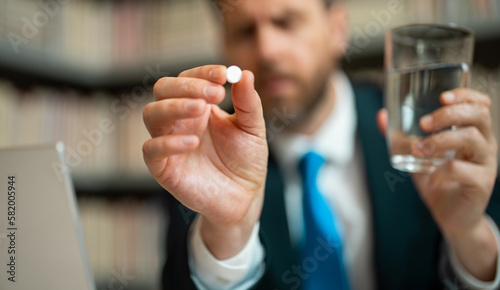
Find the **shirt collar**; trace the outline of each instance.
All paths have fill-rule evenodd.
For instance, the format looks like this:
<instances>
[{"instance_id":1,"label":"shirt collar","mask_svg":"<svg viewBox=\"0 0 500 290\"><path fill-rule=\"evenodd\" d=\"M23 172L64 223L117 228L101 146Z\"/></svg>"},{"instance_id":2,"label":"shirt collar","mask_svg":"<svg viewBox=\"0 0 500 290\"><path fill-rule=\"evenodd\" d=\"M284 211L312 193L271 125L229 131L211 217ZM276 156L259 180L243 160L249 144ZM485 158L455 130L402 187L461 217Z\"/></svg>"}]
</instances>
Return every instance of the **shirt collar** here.
<instances>
[{"instance_id":1,"label":"shirt collar","mask_svg":"<svg viewBox=\"0 0 500 290\"><path fill-rule=\"evenodd\" d=\"M316 133L312 136L295 133L283 133L277 134L270 144L270 148L280 164L288 168L296 165L302 156L309 151L314 151L323 156L327 162L334 164L336 166L345 166L351 159L354 153L356 128L357 124L357 114L355 108L353 89L346 75L340 71L333 73L331 79L336 96L334 108L328 117Z\"/></svg>"}]
</instances>

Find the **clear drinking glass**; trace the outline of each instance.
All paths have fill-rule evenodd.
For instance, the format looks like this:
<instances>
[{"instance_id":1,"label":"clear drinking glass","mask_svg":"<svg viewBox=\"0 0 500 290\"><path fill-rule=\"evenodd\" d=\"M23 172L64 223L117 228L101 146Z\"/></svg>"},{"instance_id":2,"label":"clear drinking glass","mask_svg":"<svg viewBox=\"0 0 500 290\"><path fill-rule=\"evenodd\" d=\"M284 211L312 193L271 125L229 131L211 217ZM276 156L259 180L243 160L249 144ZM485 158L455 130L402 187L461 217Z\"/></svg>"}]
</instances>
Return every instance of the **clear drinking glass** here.
<instances>
[{"instance_id":1,"label":"clear drinking glass","mask_svg":"<svg viewBox=\"0 0 500 290\"><path fill-rule=\"evenodd\" d=\"M468 87L470 82L470 71L474 42L474 36L470 31L452 24L447 25L433 24L413 24L392 29L386 34L385 49L385 71L386 81L385 104L388 111L389 119L387 135L390 160L393 167L401 171L414 172L429 172L435 167L454 157L455 153L450 151L440 155L426 154L431 157L416 157L411 154L413 144L436 133L427 133L422 130L419 124L420 118L442 107L440 96L443 92L461 87Z\"/></svg>"}]
</instances>

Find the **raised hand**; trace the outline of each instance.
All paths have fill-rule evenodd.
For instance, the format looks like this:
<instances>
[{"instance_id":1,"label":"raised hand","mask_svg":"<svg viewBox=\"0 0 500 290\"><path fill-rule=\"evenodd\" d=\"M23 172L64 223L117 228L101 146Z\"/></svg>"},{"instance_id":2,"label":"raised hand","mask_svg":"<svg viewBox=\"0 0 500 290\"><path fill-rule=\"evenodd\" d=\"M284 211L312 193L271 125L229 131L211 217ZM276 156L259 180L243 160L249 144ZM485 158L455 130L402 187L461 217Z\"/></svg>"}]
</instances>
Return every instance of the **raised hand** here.
<instances>
[{"instance_id":1,"label":"raised hand","mask_svg":"<svg viewBox=\"0 0 500 290\"><path fill-rule=\"evenodd\" d=\"M248 239L255 224L259 219L263 201L264 188L267 169L268 151L261 101L254 87L254 78L252 72L244 71L241 81L232 87L232 97L235 113L230 115L220 109L216 104L223 100L225 93L223 85L226 81L226 67L211 65L196 68L182 72L178 77L164 77L155 84L154 91L155 101L146 106L143 113L145 124L152 138L144 143L143 152L145 161L151 173L160 184L184 205L202 215L201 233L205 243L215 257L222 259L230 257L242 249Z\"/></svg>"},{"instance_id":2,"label":"raised hand","mask_svg":"<svg viewBox=\"0 0 500 290\"><path fill-rule=\"evenodd\" d=\"M441 95L442 107L420 120L420 127L427 132L437 132L412 145L412 155L423 157L438 156L444 152L455 149L456 154L454 159L438 167L431 173L412 174L412 177L422 199L431 213L446 240L466 269L473 275L482 280L487 281L494 277L498 252L495 240L486 220L485 211L492 193L497 175L498 160L497 155L498 147L492 129L492 120L490 111L491 101L489 97L479 92L470 89L460 88ZM379 126L384 133L387 126L387 114L386 110L381 110L377 117ZM456 130L442 130L456 125Z\"/></svg>"}]
</instances>

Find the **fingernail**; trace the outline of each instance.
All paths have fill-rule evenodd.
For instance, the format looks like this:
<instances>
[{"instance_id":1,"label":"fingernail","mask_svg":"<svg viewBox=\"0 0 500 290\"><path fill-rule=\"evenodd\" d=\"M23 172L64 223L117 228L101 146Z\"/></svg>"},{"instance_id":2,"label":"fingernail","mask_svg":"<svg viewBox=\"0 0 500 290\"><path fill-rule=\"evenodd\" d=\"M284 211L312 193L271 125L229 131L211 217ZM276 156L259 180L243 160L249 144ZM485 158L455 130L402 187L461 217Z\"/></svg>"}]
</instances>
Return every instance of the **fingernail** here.
<instances>
[{"instance_id":1,"label":"fingernail","mask_svg":"<svg viewBox=\"0 0 500 290\"><path fill-rule=\"evenodd\" d=\"M420 157L424 155L423 153L424 147L423 143L419 142L417 142L413 144L411 151L411 155L415 156L416 157Z\"/></svg>"},{"instance_id":2,"label":"fingernail","mask_svg":"<svg viewBox=\"0 0 500 290\"><path fill-rule=\"evenodd\" d=\"M455 94L451 92L445 92L443 95L443 99L447 102L453 102L455 99Z\"/></svg>"},{"instance_id":3,"label":"fingernail","mask_svg":"<svg viewBox=\"0 0 500 290\"><path fill-rule=\"evenodd\" d=\"M431 127L432 125L433 120L432 116L428 115L426 116L424 116L421 121L423 126L427 127Z\"/></svg>"},{"instance_id":4,"label":"fingernail","mask_svg":"<svg viewBox=\"0 0 500 290\"><path fill-rule=\"evenodd\" d=\"M196 111L200 106L201 102L197 101L189 101L185 104L185 108L189 111Z\"/></svg>"},{"instance_id":5,"label":"fingernail","mask_svg":"<svg viewBox=\"0 0 500 290\"><path fill-rule=\"evenodd\" d=\"M220 87L218 86L208 86L206 87L205 88L205 95L210 98L214 98L218 96L220 91Z\"/></svg>"},{"instance_id":6,"label":"fingernail","mask_svg":"<svg viewBox=\"0 0 500 290\"><path fill-rule=\"evenodd\" d=\"M196 137L194 136L184 136L182 137L181 138L181 142L182 144L187 146L192 145L196 142Z\"/></svg>"},{"instance_id":7,"label":"fingernail","mask_svg":"<svg viewBox=\"0 0 500 290\"><path fill-rule=\"evenodd\" d=\"M210 80L211 79L217 79L217 78L219 74L219 69L217 68L212 69L209 73Z\"/></svg>"}]
</instances>

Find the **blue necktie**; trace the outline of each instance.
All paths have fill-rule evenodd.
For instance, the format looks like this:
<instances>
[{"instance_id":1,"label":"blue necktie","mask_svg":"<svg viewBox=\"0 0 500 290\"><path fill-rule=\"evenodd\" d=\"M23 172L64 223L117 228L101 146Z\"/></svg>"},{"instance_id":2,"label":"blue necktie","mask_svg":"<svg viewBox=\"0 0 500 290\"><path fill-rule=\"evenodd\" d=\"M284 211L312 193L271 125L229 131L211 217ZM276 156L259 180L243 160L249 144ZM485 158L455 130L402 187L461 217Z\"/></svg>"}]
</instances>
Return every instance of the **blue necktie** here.
<instances>
[{"instance_id":1,"label":"blue necktie","mask_svg":"<svg viewBox=\"0 0 500 290\"><path fill-rule=\"evenodd\" d=\"M299 164L299 170L301 175L303 187L303 211L305 234L302 261L301 265L303 272L307 274L303 281L304 289L311 290L330 289L349 290L349 285L342 256L342 249L341 238L335 224L337 218L327 201L320 193L317 186L317 178L319 170L325 161L323 157L313 152L309 152L303 156Z\"/></svg>"}]
</instances>

